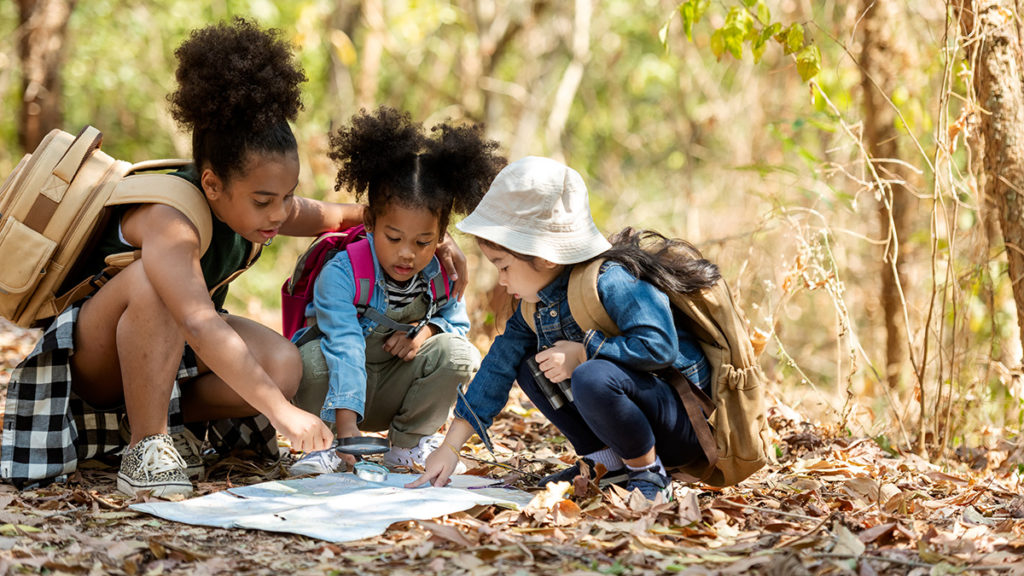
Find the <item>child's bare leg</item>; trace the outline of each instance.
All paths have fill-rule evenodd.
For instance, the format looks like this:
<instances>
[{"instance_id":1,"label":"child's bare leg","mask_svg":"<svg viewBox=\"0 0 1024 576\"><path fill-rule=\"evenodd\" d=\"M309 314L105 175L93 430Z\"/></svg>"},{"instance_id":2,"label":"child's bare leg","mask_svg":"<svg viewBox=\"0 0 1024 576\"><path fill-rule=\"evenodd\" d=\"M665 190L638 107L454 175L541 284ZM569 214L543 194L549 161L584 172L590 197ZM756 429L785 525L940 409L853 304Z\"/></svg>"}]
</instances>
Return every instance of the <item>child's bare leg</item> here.
<instances>
[{"instance_id":1,"label":"child's bare leg","mask_svg":"<svg viewBox=\"0 0 1024 576\"><path fill-rule=\"evenodd\" d=\"M284 337L269 328L249 319L226 314L225 319L246 343L250 351L262 367L280 388L285 397L291 399L298 389L302 374L302 362L298 349ZM211 372L202 359L198 358L199 377L181 385L181 406L185 421L190 422L233 417L253 416L257 412L219 377Z\"/></svg>"},{"instance_id":2,"label":"child's bare leg","mask_svg":"<svg viewBox=\"0 0 1024 576\"><path fill-rule=\"evenodd\" d=\"M99 408L115 406L123 402L131 425L133 445L149 435L167 432L167 412L174 381L180 362L185 339L146 275L141 261L136 261L106 284L82 306L75 328L75 352L71 360L73 390L88 403Z\"/></svg>"}]
</instances>

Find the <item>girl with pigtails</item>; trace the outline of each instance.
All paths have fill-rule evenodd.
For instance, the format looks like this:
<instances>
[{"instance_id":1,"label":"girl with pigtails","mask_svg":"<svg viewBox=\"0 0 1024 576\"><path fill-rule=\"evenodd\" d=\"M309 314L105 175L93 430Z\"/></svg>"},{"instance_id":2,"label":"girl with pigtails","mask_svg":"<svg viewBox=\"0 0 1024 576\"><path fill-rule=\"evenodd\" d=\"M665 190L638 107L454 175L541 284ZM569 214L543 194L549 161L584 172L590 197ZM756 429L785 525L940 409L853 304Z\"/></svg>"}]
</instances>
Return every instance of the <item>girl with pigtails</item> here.
<instances>
[{"instance_id":1,"label":"girl with pigtails","mask_svg":"<svg viewBox=\"0 0 1024 576\"><path fill-rule=\"evenodd\" d=\"M201 446L208 437L220 447L269 447L278 456L275 429L298 450L315 451L329 447L334 435L319 417L291 403L301 378L302 362L296 347L268 327L223 311L225 287L209 292L244 267L253 247L270 242L277 234L309 236L354 225L362 220L362 206L320 202L296 196L300 162L291 125L301 107L299 86L306 78L279 31L263 29L244 18L198 29L177 50L176 90L169 98L173 118L191 132L193 164L175 175L190 181L204 194L213 218L213 236L208 251L201 253L198 230L179 210L162 204L135 204L113 212L97 246L83 257L98 272L106 255L138 249L142 256L103 285L95 294L55 317L35 349L13 373L6 402L0 477L21 487L68 477L81 459L115 453L123 448L116 487L130 496L141 490L161 497L192 494L191 476L203 474ZM464 269L464 256L449 242L446 255Z\"/></svg>"},{"instance_id":2,"label":"girl with pigtails","mask_svg":"<svg viewBox=\"0 0 1024 576\"><path fill-rule=\"evenodd\" d=\"M407 114L383 106L371 114L363 111L332 136L330 157L340 164L335 188L351 188L359 201L366 198L365 225L367 239L333 255L317 276L312 303L307 310L309 328L294 335L303 359L303 378L295 402L307 410L319 410L323 419L334 424L338 438L358 437L361 431L388 431L391 448L382 459L387 466L421 467L427 455L440 445L441 436L435 433L446 422L460 386L469 380L479 364L479 353L466 337L470 325L464 302L447 295L450 287L433 252L445 234L451 213L466 214L474 208L506 161L495 154L498 144L484 138L481 126L444 123L427 132ZM309 453L291 467L292 474L335 472L355 460L330 449ZM372 279L359 278L361 258L372 263ZM357 305L361 279L369 297L364 306Z\"/></svg>"}]
</instances>

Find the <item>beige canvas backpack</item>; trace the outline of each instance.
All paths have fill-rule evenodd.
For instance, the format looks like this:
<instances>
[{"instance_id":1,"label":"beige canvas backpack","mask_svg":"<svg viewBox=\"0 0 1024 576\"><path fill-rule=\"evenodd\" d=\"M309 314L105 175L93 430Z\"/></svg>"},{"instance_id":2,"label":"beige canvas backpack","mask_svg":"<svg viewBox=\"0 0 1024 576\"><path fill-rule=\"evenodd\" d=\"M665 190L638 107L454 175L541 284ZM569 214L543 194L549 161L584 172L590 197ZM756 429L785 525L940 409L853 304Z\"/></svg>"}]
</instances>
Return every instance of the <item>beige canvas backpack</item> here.
<instances>
[{"instance_id":1,"label":"beige canvas backpack","mask_svg":"<svg viewBox=\"0 0 1024 576\"><path fill-rule=\"evenodd\" d=\"M114 274L140 256L136 251L107 257L107 268L101 273L95 270L77 270L75 266L79 256L89 248L108 219L110 206L140 203L162 203L178 209L198 228L202 252L208 248L212 233L212 217L208 203L200 190L183 178L153 171L178 169L189 163L185 160L156 160L133 164L115 159L99 150L103 135L95 128L88 125L77 137L60 130L50 132L32 154L24 157L0 188L0 315L21 326L30 327L61 312L69 305L93 292Z\"/></svg>"},{"instance_id":2,"label":"beige canvas backpack","mask_svg":"<svg viewBox=\"0 0 1024 576\"><path fill-rule=\"evenodd\" d=\"M741 310L736 306L725 279L720 279L717 284L698 293L668 293L678 320L698 339L711 367L711 398L673 367L662 371L658 375L673 386L679 395L699 441L704 457L700 462L670 471L675 478L688 482L700 481L717 486L728 486L738 483L760 469L769 461L771 444L768 436L763 384L764 375L758 363ZM621 333L600 301L597 284L602 258L574 267L571 273L567 293L571 314L582 330L598 329L607 336L617 336ZM523 301L520 306L524 319L534 332L536 304ZM644 249L657 252L661 246L652 246Z\"/></svg>"}]
</instances>

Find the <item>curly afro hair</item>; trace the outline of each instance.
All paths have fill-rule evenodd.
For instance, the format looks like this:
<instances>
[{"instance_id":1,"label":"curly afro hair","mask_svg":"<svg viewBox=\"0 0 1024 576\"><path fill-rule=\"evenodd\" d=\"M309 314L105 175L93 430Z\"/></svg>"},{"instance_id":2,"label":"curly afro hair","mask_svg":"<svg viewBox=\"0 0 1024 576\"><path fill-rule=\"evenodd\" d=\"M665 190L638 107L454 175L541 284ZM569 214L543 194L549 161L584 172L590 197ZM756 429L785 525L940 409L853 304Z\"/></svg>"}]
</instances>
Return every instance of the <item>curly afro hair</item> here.
<instances>
[{"instance_id":1,"label":"curly afro hair","mask_svg":"<svg viewBox=\"0 0 1024 576\"><path fill-rule=\"evenodd\" d=\"M293 57L292 48L277 29L263 29L249 20L236 17L230 24L223 22L196 30L174 51L179 63L176 72L178 89L168 97L174 119L193 133L193 155L197 166L201 168L207 163L224 178L243 170L247 152L284 153L298 149L289 124L302 108L300 86L307 78Z\"/></svg>"},{"instance_id":2,"label":"curly afro hair","mask_svg":"<svg viewBox=\"0 0 1024 576\"><path fill-rule=\"evenodd\" d=\"M388 107L381 107L371 114L364 110L352 117L349 127L343 127L331 135L329 157L339 165L335 188L339 190L344 187L351 189L359 202L365 198L370 207L368 218L371 223L394 202L406 207L425 208L438 217L441 233L446 230L451 212L466 214L474 209L495 176L508 161L497 153L499 143L485 138L483 126L477 125L457 125L449 121L432 128L428 135L420 123L414 123L410 115Z\"/></svg>"}]
</instances>

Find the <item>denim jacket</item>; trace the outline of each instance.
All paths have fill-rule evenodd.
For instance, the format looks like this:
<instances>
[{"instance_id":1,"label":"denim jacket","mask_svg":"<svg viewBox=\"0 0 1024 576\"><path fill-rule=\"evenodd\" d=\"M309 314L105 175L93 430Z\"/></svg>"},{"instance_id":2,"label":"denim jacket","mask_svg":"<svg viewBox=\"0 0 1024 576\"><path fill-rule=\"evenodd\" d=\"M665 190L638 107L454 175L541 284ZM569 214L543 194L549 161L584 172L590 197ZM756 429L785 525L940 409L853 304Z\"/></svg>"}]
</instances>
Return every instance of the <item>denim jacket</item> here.
<instances>
[{"instance_id":1,"label":"denim jacket","mask_svg":"<svg viewBox=\"0 0 1024 576\"><path fill-rule=\"evenodd\" d=\"M353 269L347 252L341 251L325 264L316 281L314 292L313 307L317 324L323 335L321 346L329 371L329 386L320 417L329 422L335 421L335 409L350 409L358 414L358 421L363 419L366 392L365 339L377 326L376 322L358 314L354 304L355 284ZM446 303L435 311L429 322L444 332L465 336L469 330L469 320L465 303L451 297ZM384 275L374 251L372 234L368 234L374 266L374 286L369 305L381 313L387 313L388 301ZM421 273L429 282L442 271L439 261L435 256ZM298 332L293 340L302 335ZM432 295L427 287L427 295Z\"/></svg>"},{"instance_id":2,"label":"denim jacket","mask_svg":"<svg viewBox=\"0 0 1024 576\"><path fill-rule=\"evenodd\" d=\"M619 263L609 262L602 265L598 281L598 294L610 317L620 329L622 335L610 337L597 330L583 331L571 316L567 296L570 267L540 291L535 320L536 334L525 324L520 306L508 321L504 332L495 339L463 398L459 398L455 411L456 417L467 420L481 436L505 404L520 365L528 355L532 355L560 340L584 343L587 359L600 358L610 360L640 371L655 371L672 365L687 374L689 367L706 366L706 358L697 341L689 334L676 326L668 297L650 283L638 279Z\"/></svg>"}]
</instances>

